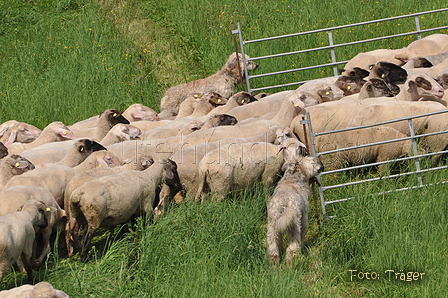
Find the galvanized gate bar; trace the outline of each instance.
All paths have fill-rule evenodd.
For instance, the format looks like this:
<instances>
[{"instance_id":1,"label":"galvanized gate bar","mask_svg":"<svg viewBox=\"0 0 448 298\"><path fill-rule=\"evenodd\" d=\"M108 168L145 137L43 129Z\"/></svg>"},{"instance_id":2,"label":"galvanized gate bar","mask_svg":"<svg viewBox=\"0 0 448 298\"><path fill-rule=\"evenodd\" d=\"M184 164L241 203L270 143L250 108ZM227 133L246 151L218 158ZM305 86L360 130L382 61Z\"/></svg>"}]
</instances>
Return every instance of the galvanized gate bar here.
<instances>
[{"instance_id":1,"label":"galvanized gate bar","mask_svg":"<svg viewBox=\"0 0 448 298\"><path fill-rule=\"evenodd\" d=\"M325 201L324 191L371 182L409 176L417 174L418 185L389 191L401 191L424 187L429 184L423 184L421 174L441 170L448 169L448 166L433 167L426 169L421 169L419 159L423 157L429 157L438 155L447 154L448 150L428 153L419 155L417 148L416 140L423 137L430 136L435 136L441 134L448 133L448 130L434 132L417 135L415 135L412 119L448 113L448 109L435 112L406 117L382 122L378 123L336 130L317 133L313 132L311 119L308 111L306 114L306 118L299 123L303 124L307 124L310 138L311 150L316 162L319 156L327 154L335 153L389 143L406 140L411 140L412 144L412 152L413 156L404 157L391 160L360 165L321 172L318 177L322 184L318 187L324 221L333 217L327 216L326 206L330 204L347 201L355 197L345 198L332 201ZM319 136L341 132L358 130L360 129L393 123L407 120L410 132L410 136L399 139L396 139L342 148L321 152L317 152L315 138ZM324 186L321 177L326 175L364 168L400 161L405 161L413 159L417 170L403 173L395 174L339 184ZM439 183L444 183L448 181L442 181Z\"/></svg>"},{"instance_id":2,"label":"galvanized gate bar","mask_svg":"<svg viewBox=\"0 0 448 298\"><path fill-rule=\"evenodd\" d=\"M326 32L329 36L329 46L325 46L316 48L302 50L256 57L251 57L250 60L253 61L296 54L300 54L310 52L321 50L330 50L331 58L331 63L324 64L307 67L267 73L250 76L245 66L244 72L247 89L249 93L257 91L294 86L307 82L309 80L305 80L298 82L291 82L269 86L259 86L256 88L251 87L251 79L268 76L278 75L310 69L328 67L332 67L335 75L337 75L337 65L348 63L348 60L342 61L338 61L335 52L336 48L398 37L416 34L420 40L422 37L422 33L435 31L439 30L448 29L448 26L444 26L424 29L421 29L419 16L443 12L448 11L448 8L440 9L417 13L363 22L332 27L304 32L277 36L259 39L244 41L240 24L238 23L238 30L232 30L232 34L237 34L240 42L241 52L244 53L245 45L254 43L293 37L311 34ZM412 17L414 18L416 30L392 35L356 41L338 44L335 44L332 35L332 31L342 29L371 24Z\"/></svg>"}]
</instances>

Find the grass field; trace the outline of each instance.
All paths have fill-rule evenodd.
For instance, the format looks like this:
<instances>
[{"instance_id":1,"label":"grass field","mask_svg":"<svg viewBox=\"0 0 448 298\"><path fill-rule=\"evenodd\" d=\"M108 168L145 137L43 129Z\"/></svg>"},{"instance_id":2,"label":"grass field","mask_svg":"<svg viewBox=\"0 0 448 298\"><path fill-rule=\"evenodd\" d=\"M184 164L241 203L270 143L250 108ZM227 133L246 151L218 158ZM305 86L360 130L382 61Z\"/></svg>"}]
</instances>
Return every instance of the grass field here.
<instances>
[{"instance_id":1,"label":"grass field","mask_svg":"<svg viewBox=\"0 0 448 298\"><path fill-rule=\"evenodd\" d=\"M122 226L124 232L111 236L108 231L95 239L96 243L89 262L82 264L77 256L67 259L57 245L53 247L45 267L35 273L35 282L45 280L74 297L388 297L446 297L448 293L448 217L447 191L444 185L371 197L366 195L371 188L379 191L395 188L397 181L379 183L375 186L350 190L348 195L360 197L333 207L332 214L338 215L325 226L318 226L314 217L310 217L310 229L307 235L308 253L297 260L291 268L270 266L266 254L266 225L265 194L257 189L237 195L224 202L174 204L156 225L142 218L133 225ZM15 119L33 124L41 128L56 120L69 124L99 113L108 108L124 109L132 103L139 102L156 109L163 93L168 87L212 74L220 68L234 48L231 33L233 23L240 22L248 40L347 24L447 7L445 1L314 1L308 0L297 2L262 0L220 2L197 0L187 2L142 0L129 1L105 0L65 0L29 1L1 0L0 5L0 122ZM369 38L382 32L373 29L337 33L339 41ZM1 291L27 282L23 274L13 272L7 275L0 285ZM266 48L253 48L254 55L276 52L288 51L293 44L276 43ZM275 64L279 66L305 66L305 61L292 58ZM410 41L404 38L375 46L397 48ZM305 48L320 44L320 40L307 39L300 41ZM390 23L384 32L395 33L397 27L407 24ZM428 181L446 178L446 171L427 177ZM447 25L445 20L427 18L427 24ZM325 61L329 57L316 55L315 61ZM355 54L348 51L339 54L348 57ZM266 69L272 67L268 63L260 66ZM335 192L332 196L336 199L342 194ZM329 7L338 7L330 12Z\"/></svg>"}]
</instances>

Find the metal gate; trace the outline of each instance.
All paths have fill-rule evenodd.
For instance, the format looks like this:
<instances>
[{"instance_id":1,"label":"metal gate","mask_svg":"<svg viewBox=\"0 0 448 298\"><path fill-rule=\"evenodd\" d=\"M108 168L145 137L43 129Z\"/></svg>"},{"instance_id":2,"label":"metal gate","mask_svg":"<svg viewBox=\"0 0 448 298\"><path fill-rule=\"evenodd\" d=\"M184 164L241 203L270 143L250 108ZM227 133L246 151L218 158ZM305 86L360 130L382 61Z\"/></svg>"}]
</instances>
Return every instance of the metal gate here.
<instances>
[{"instance_id":1,"label":"metal gate","mask_svg":"<svg viewBox=\"0 0 448 298\"><path fill-rule=\"evenodd\" d=\"M422 169L420 165L420 158L439 156L448 153L448 150L421 154L417 151L417 140L425 137L446 134L448 130L444 130L436 132L415 135L413 121L418 118L427 117L432 115L445 114L448 118L448 110L442 110L442 111L418 115L372 124L331 131L315 133L313 131L309 113L306 114L306 119L302 120L301 124L307 125L309 134L312 153L316 161L320 156L379 145L397 142L407 140L411 140L412 144L412 155L392 160L364 164L327 171L322 172L319 176L319 178L327 175L365 168L369 168L380 165L409 160L413 162L415 170L384 176L380 176L367 179L362 179L355 181L341 184L325 185L321 184L318 188L324 220L333 217L327 215L327 206L331 204L347 201L355 197L351 197L330 201L325 200L324 192L328 190L382 180L408 176L413 175L417 175L417 185L415 185L403 188L390 190L384 192L372 194L373 195L378 195L396 191L401 191L424 187L430 185L448 182L443 180L437 182L429 183L424 182L421 174L440 170L448 168L448 165L438 166L433 166ZM348 131L353 131L365 128L391 124L405 120L408 123L409 131L408 137L397 139L392 139L380 142L367 143L359 145L318 152L316 148L316 137Z\"/></svg>"},{"instance_id":2,"label":"metal gate","mask_svg":"<svg viewBox=\"0 0 448 298\"><path fill-rule=\"evenodd\" d=\"M243 36L240 24L239 22L236 30L232 30L232 34L239 37L240 47L242 53L251 56L250 60L252 61L277 57L282 57L292 55L325 50L329 51L331 58L331 63L327 63L323 64L306 67L285 70L254 75L250 75L246 67L244 71L247 92L251 93L256 91L272 89L298 85L307 81L302 81L286 83L278 85L266 86L257 86L256 88L251 85L251 80L258 78L269 76L279 75L312 69L332 67L334 75L338 75L338 70L337 66L348 62L348 60L342 61L338 61L335 50L337 48L344 47L381 40L405 36L416 35L418 39L422 39L422 33L430 32L440 30L447 29L447 26L428 28L420 24L422 16L430 14L435 15L441 20L448 20L448 8L441 9L388 18L340 26L327 28L305 32L278 36L253 40L243 40ZM336 44L332 33L342 29L381 23L393 20L404 19L412 19L413 17L415 24L415 30L401 33L374 38L343 43ZM274 40L292 38L292 37L317 34L324 33L328 34L328 46L300 50L257 57L252 57L246 50L246 45ZM405 30L410 28L401 28ZM243 54L243 61L245 59Z\"/></svg>"}]
</instances>

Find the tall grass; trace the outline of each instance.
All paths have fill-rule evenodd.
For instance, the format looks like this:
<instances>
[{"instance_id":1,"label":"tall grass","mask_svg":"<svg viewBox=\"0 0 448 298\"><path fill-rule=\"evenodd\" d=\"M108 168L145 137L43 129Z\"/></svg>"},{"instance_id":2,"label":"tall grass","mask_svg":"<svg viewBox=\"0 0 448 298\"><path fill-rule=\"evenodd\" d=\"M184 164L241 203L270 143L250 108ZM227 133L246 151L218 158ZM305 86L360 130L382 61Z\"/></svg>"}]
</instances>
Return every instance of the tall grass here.
<instances>
[{"instance_id":1,"label":"tall grass","mask_svg":"<svg viewBox=\"0 0 448 298\"><path fill-rule=\"evenodd\" d=\"M105 232L97 238L88 263L81 263L77 256L66 259L63 248L54 245L44 268L35 273L35 282L46 280L74 297L396 297L445 297L448 289L447 258L447 200L446 185L437 185L423 189L371 197L366 194L396 188L397 181L382 181L372 185L331 193L328 199L337 199L343 196L357 196L354 200L332 206L331 213L338 216L324 226L318 226L311 207L307 254L299 257L291 268L270 266L266 254L266 198L264 193L257 189L238 194L221 203L210 201L203 204L188 202L173 206L156 224L144 218L118 228L115 236ZM206 76L221 68L228 55L234 50L231 34L232 24L241 23L247 39L252 39L304 31L441 8L447 4L441 1L422 2L396 1L274 1L270 0L213 2L200 0L181 2L172 0L162 1L65 0L23 1L4 0L0 4L0 97L1 107L0 122L15 118L42 127L52 121L59 120L69 124L112 107L122 109L137 101L156 109L163 91L173 85ZM26 283L24 274L10 272L0 285L1 290ZM286 51L295 44L278 42L263 48L254 48L255 55ZM387 271L424 273L422 280L402 281L388 276ZM359 40L377 33L372 33L362 30L338 33L337 37L344 41L353 35ZM353 278L350 272L378 272L380 279L370 280ZM296 43L304 47L320 46L325 37L321 40L308 38ZM312 61L289 58L275 64L300 66ZM406 40L383 43L384 47L399 48ZM312 59L324 62L328 57L316 54ZM393 33L397 24L392 23L387 30ZM444 24L444 20L428 20ZM267 68L278 65L261 64ZM351 177L334 177L343 180Z\"/></svg>"}]
</instances>

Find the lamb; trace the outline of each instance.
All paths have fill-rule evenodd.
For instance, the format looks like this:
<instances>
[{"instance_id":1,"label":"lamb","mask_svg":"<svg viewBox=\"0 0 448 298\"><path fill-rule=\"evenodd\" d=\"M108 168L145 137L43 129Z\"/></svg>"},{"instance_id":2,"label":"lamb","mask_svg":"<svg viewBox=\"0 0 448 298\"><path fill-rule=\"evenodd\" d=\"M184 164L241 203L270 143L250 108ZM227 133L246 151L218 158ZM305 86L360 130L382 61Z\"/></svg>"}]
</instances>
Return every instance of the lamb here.
<instances>
[{"instance_id":1,"label":"lamb","mask_svg":"<svg viewBox=\"0 0 448 298\"><path fill-rule=\"evenodd\" d=\"M15 176L8 181L3 189L4 190L17 185L42 186L50 190L59 205L63 208L64 193L65 187L69 180L74 177L78 173L83 172L90 169L98 167L102 167L107 168L122 165L122 163L119 159L109 152L102 150L91 153L81 164L72 168L65 166L59 165L46 168L35 169L35 170L23 174L19 176Z\"/></svg>"},{"instance_id":2,"label":"lamb","mask_svg":"<svg viewBox=\"0 0 448 298\"><path fill-rule=\"evenodd\" d=\"M159 121L159 118L157 112L150 108L141 104L136 103L129 106L122 114L124 118L131 122L142 121ZM99 114L90 118L80 121L69 126L70 129L75 129L77 130L89 128L93 128L97 127L97 121L98 123Z\"/></svg>"},{"instance_id":3,"label":"lamb","mask_svg":"<svg viewBox=\"0 0 448 298\"><path fill-rule=\"evenodd\" d=\"M21 257L23 263L28 276L28 282L32 282L32 266L31 261L33 244L35 237L35 230L46 227L46 211L47 208L44 203L34 200L29 201L18 211L0 216L0 282L11 265Z\"/></svg>"},{"instance_id":4,"label":"lamb","mask_svg":"<svg viewBox=\"0 0 448 298\"><path fill-rule=\"evenodd\" d=\"M64 291L54 289L50 283L46 282L40 282L33 286L28 284L8 290L0 291L0 298L70 298Z\"/></svg>"},{"instance_id":5,"label":"lamb","mask_svg":"<svg viewBox=\"0 0 448 298\"><path fill-rule=\"evenodd\" d=\"M261 181L265 191L276 181L277 175L281 174L281 169L284 162L294 157L299 155L304 145L296 139L290 138L283 141L281 145L275 145L268 143L245 143L237 145L233 144L220 148L211 151L206 154L199 163L198 170L198 188L194 199L204 201L204 193L209 189L215 199L220 200L226 197L230 191L243 190L257 182ZM279 149L286 148L283 154L278 154Z\"/></svg>"},{"instance_id":6,"label":"lamb","mask_svg":"<svg viewBox=\"0 0 448 298\"><path fill-rule=\"evenodd\" d=\"M33 141L38 138L38 137L42 131L36 127L30 124L25 123L14 120L9 120L0 125L0 141L8 145L14 142L29 143Z\"/></svg>"},{"instance_id":7,"label":"lamb","mask_svg":"<svg viewBox=\"0 0 448 298\"><path fill-rule=\"evenodd\" d=\"M8 150L6 146L4 144L0 142L0 159L2 159L6 156L8 155Z\"/></svg>"},{"instance_id":8,"label":"lamb","mask_svg":"<svg viewBox=\"0 0 448 298\"><path fill-rule=\"evenodd\" d=\"M280 263L280 251L283 241L283 235L288 234L288 246L286 250L286 264L290 266L294 258L297 257L298 249L297 241L299 241L301 250L304 250L305 237L308 227L308 219L309 205L308 201L309 191L309 185L312 179L316 177L322 170L322 166L314 161L313 157L304 157L294 161L285 163L283 167L284 174L278 183L271 198L267 204L268 218L267 239L269 259L274 266Z\"/></svg>"},{"instance_id":9,"label":"lamb","mask_svg":"<svg viewBox=\"0 0 448 298\"><path fill-rule=\"evenodd\" d=\"M168 119L177 115L181 103L189 96L194 93L198 93L215 92L226 98L228 98L234 94L236 85L240 82L245 61L247 70L253 70L259 66L252 61L251 62L249 56L245 55L244 60L242 54L232 53L223 67L216 73L206 78L201 79L182 84L169 88L165 93L161 100L160 107L161 113L158 115L163 119Z\"/></svg>"},{"instance_id":10,"label":"lamb","mask_svg":"<svg viewBox=\"0 0 448 298\"><path fill-rule=\"evenodd\" d=\"M156 196L156 190L163 180L169 181L176 177L175 173L176 169L175 163L169 160L162 160L155 163L147 169L143 171L128 171L110 176L102 177L92 181L88 181L72 192L70 199L70 203L68 207L70 216L69 221L69 225L71 234L80 251L81 259L86 260L91 240L95 231L101 226L108 227L112 227L127 222L135 213L150 214L154 207L154 200ZM79 227L84 225L85 231L82 244L79 239Z\"/></svg>"},{"instance_id":11,"label":"lamb","mask_svg":"<svg viewBox=\"0 0 448 298\"><path fill-rule=\"evenodd\" d=\"M197 117L202 116L207 114L216 107L225 105L228 100L219 94L215 92L208 92L206 93L194 93L188 97L180 104L178 114L175 119L183 118L188 116L193 117Z\"/></svg>"},{"instance_id":12,"label":"lamb","mask_svg":"<svg viewBox=\"0 0 448 298\"><path fill-rule=\"evenodd\" d=\"M0 191L4 186L12 177L16 175L20 175L30 170L35 169L35 166L27 159L19 155L12 154L6 157L0 164Z\"/></svg>"},{"instance_id":13,"label":"lamb","mask_svg":"<svg viewBox=\"0 0 448 298\"><path fill-rule=\"evenodd\" d=\"M31 200L36 200L44 203L46 207L51 207L46 216L47 220L47 226L38 232L42 234L43 242L43 248L40 254L37 258L34 258L35 254L33 252L33 260L32 264L34 268L40 267L50 247L50 237L57 224L61 223L62 219L66 217L65 211L61 209L51 193L46 188L39 186L27 186L19 185L0 192L0 216L16 211L27 202Z\"/></svg>"},{"instance_id":14,"label":"lamb","mask_svg":"<svg viewBox=\"0 0 448 298\"><path fill-rule=\"evenodd\" d=\"M225 105L217 107L210 111L208 115L219 114L224 114L231 110L233 108L240 106L245 105L252 102L257 101L257 99L248 93L244 91L242 91L235 94L230 97Z\"/></svg>"},{"instance_id":15,"label":"lamb","mask_svg":"<svg viewBox=\"0 0 448 298\"><path fill-rule=\"evenodd\" d=\"M4 144L8 147L9 154L19 154L24 151L33 148L40 146L40 145L52 142L61 141L69 139L75 139L75 135L61 122L52 122L44 128L44 129L37 139L30 143L12 143L8 145ZM10 138L15 140L15 135L11 134Z\"/></svg>"},{"instance_id":16,"label":"lamb","mask_svg":"<svg viewBox=\"0 0 448 298\"><path fill-rule=\"evenodd\" d=\"M77 138L92 138L96 141L101 141L114 126L119 123L130 124L130 123L127 119L123 117L122 112L115 109L108 109L100 114L97 122L97 126L93 128L83 129L77 129L73 131L73 132Z\"/></svg>"}]
</instances>

